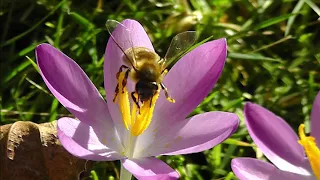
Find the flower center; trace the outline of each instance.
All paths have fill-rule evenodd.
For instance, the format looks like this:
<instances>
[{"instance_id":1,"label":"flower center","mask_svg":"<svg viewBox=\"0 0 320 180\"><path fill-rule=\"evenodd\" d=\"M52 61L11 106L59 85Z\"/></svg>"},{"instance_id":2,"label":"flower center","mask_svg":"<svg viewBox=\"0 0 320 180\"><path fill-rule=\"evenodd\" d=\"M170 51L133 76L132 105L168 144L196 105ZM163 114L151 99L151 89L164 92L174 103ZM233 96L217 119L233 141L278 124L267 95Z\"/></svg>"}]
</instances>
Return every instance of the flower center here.
<instances>
[{"instance_id":1,"label":"flower center","mask_svg":"<svg viewBox=\"0 0 320 180\"><path fill-rule=\"evenodd\" d=\"M130 111L130 104L127 87L122 84L123 80L125 77L125 72L120 72L119 75L118 79L119 91L118 97L119 101L118 100L120 110L122 115L123 123L127 130L129 130L132 136L138 136L140 135L147 129L151 122L155 104L159 96L159 89L156 93L152 98L148 100L143 102L140 106L140 110L135 103L133 103L131 113ZM134 93L135 98L138 99L138 94Z\"/></svg>"},{"instance_id":2,"label":"flower center","mask_svg":"<svg viewBox=\"0 0 320 180\"><path fill-rule=\"evenodd\" d=\"M314 137L310 136L306 136L304 130L305 126L302 123L299 127L299 132L300 140L297 142L302 145L305 150L306 154L308 158L312 169L317 179L320 180L320 151L316 144L315 139Z\"/></svg>"}]
</instances>

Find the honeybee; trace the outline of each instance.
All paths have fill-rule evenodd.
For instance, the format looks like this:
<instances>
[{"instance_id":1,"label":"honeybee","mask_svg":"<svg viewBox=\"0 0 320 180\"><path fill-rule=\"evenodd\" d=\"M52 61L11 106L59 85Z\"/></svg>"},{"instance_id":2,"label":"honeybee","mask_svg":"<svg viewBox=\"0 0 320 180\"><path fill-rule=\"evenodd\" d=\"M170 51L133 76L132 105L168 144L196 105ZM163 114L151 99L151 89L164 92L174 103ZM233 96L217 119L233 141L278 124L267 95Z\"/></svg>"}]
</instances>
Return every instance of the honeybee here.
<instances>
[{"instance_id":1,"label":"honeybee","mask_svg":"<svg viewBox=\"0 0 320 180\"><path fill-rule=\"evenodd\" d=\"M167 67L173 62L178 60L179 57L189 50L196 40L196 35L195 31L188 31L180 33L173 38L166 54L164 58L161 58L158 54L151 50L145 47L134 47L131 37L131 31L124 25L114 20L107 20L106 25L107 29L111 37L117 46L123 53L122 59L125 65L123 65L119 68L119 72L117 74L117 79L119 76L119 74L125 70L125 77L122 82L122 87L126 86L128 77L135 82L135 91L130 94L135 104L140 108L139 104L152 99L153 96L161 89L163 90L168 101L174 103L174 99L170 97L168 90L162 81L164 77L168 72ZM129 38L127 43L130 43L130 49L124 49L115 39L112 34L113 30L119 26L125 30L125 32L129 34ZM117 95L119 92L119 84L117 84L115 91L115 95L113 101L115 102Z\"/></svg>"}]
</instances>

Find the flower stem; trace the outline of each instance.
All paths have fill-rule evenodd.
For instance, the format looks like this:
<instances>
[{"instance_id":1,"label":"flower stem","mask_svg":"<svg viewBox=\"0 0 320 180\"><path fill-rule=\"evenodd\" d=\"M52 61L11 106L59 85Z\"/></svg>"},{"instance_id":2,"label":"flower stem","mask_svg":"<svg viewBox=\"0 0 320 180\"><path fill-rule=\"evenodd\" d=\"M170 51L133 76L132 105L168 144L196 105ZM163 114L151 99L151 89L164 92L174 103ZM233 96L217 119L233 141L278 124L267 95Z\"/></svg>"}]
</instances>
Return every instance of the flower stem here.
<instances>
[{"instance_id":1,"label":"flower stem","mask_svg":"<svg viewBox=\"0 0 320 180\"><path fill-rule=\"evenodd\" d=\"M121 164L120 179L121 180L131 180L132 176L132 175L129 171L125 169L122 163Z\"/></svg>"}]
</instances>

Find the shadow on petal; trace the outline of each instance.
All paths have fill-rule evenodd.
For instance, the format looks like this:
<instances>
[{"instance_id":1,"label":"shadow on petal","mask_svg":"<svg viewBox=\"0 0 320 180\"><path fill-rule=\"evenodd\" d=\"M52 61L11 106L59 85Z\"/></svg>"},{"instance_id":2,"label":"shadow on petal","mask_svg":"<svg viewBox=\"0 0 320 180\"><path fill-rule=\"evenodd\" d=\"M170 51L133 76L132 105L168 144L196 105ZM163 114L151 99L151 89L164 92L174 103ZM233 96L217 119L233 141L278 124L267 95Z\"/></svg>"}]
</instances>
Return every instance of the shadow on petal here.
<instances>
[{"instance_id":1,"label":"shadow on petal","mask_svg":"<svg viewBox=\"0 0 320 180\"><path fill-rule=\"evenodd\" d=\"M156 105L154 117L160 123L172 123L173 121L182 120L190 114L210 92L218 80L222 72L225 63L227 52L227 48L226 39L219 39L205 43L194 49L179 60L170 70L164 80L164 84L167 86L168 90L172 97L177 102L173 103L168 102L164 96L164 93L162 92Z\"/></svg>"},{"instance_id":2,"label":"shadow on petal","mask_svg":"<svg viewBox=\"0 0 320 180\"><path fill-rule=\"evenodd\" d=\"M113 135L110 132L109 136L102 137L102 134L97 133L92 127L80 122L80 121L70 118L62 118L58 120L58 136L61 143L66 150L75 156L85 159L99 161L107 161L120 159L124 158L118 153L116 142L112 142ZM105 140L105 143L101 142Z\"/></svg>"},{"instance_id":3,"label":"shadow on petal","mask_svg":"<svg viewBox=\"0 0 320 180\"><path fill-rule=\"evenodd\" d=\"M236 176L241 180L282 180L291 179L289 180L314 179L310 176L305 176L289 172L282 171L277 168L273 165L264 161L252 158L234 158L231 163L231 167Z\"/></svg>"},{"instance_id":4,"label":"shadow on petal","mask_svg":"<svg viewBox=\"0 0 320 180\"><path fill-rule=\"evenodd\" d=\"M136 147L135 156L139 157L142 156L144 157L149 156L156 156L161 154L168 155L185 154L198 152L209 149L220 143L231 135L237 128L239 123L239 119L236 115L232 113L222 112L209 112L207 113L197 115L185 120L181 121L177 121L169 126L162 127L157 130L152 131L151 130L152 134L146 134L138 139ZM147 137L154 137L151 141L146 142L145 138L146 136L148 141L150 139Z\"/></svg>"},{"instance_id":5,"label":"shadow on petal","mask_svg":"<svg viewBox=\"0 0 320 180\"><path fill-rule=\"evenodd\" d=\"M166 100L163 90L161 92L158 101L156 102L153 119L143 138L145 142L153 141L153 136L149 136L149 134L153 134L155 130L164 127L170 126L178 121L184 120L199 104L208 94L213 88L221 74L225 63L227 52L227 48L226 39L220 39L208 42L194 49L179 60L172 68L164 79L164 83L167 87L169 92L176 102L172 103Z\"/></svg>"},{"instance_id":6,"label":"shadow on petal","mask_svg":"<svg viewBox=\"0 0 320 180\"><path fill-rule=\"evenodd\" d=\"M39 44L36 49L36 53L37 63L43 79L49 89L58 100L64 106L75 116L80 120L90 125L98 124L100 125L113 126L109 113L107 105L103 98L88 77L77 63L54 47L48 44Z\"/></svg>"},{"instance_id":7,"label":"shadow on petal","mask_svg":"<svg viewBox=\"0 0 320 180\"><path fill-rule=\"evenodd\" d=\"M137 179L142 180L158 179L161 180L175 180L179 178L179 176L178 172L173 169L172 168L162 161L156 158L152 157L148 158L134 159L126 159L122 160L123 166L137 178Z\"/></svg>"}]
</instances>

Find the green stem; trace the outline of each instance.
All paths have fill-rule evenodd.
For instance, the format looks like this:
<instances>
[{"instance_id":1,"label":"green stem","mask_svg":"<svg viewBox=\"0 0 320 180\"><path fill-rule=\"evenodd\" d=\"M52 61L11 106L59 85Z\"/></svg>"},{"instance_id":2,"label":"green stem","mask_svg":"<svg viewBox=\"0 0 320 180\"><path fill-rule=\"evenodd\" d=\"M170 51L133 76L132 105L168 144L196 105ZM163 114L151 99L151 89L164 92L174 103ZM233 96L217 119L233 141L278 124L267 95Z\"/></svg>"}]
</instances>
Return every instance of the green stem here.
<instances>
[{"instance_id":1,"label":"green stem","mask_svg":"<svg viewBox=\"0 0 320 180\"><path fill-rule=\"evenodd\" d=\"M132 176L132 175L129 171L125 169L122 163L121 164L120 179L121 180L131 180Z\"/></svg>"}]
</instances>

